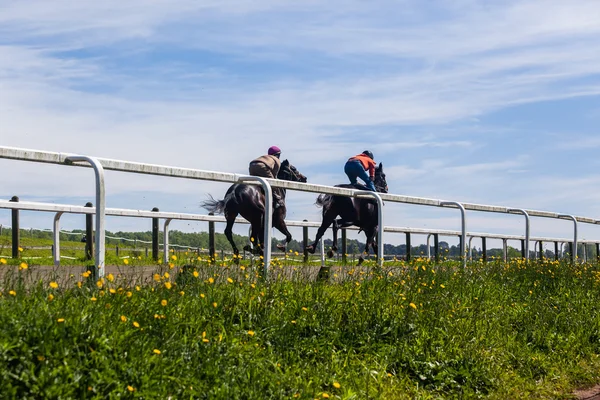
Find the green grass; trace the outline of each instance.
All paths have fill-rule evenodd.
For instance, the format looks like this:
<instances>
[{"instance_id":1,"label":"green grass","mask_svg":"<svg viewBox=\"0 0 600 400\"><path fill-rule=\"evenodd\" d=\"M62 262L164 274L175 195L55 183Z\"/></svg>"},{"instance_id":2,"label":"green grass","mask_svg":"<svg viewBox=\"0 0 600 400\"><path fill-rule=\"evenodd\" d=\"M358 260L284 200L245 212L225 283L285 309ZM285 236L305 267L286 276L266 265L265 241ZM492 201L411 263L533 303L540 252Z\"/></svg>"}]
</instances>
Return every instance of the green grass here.
<instances>
[{"instance_id":1,"label":"green grass","mask_svg":"<svg viewBox=\"0 0 600 400\"><path fill-rule=\"evenodd\" d=\"M0 299L0 397L13 398L240 398L251 399L278 398L498 398L567 398L574 388L600 381L600 268L589 264L573 265L551 262L471 263L465 271L452 261L435 266L422 259L409 264L398 263L377 274L371 269L332 269L331 282L306 282L302 268L275 264L270 282L260 279L258 270L246 264L241 268L228 261L208 266L203 260L181 273L158 277L149 285L135 287L118 277L105 280L101 286L87 278L75 277L53 289L48 281L26 285L27 275L34 273L35 265L5 278ZM292 270L292 278L278 279L276 274Z\"/></svg>"}]
</instances>

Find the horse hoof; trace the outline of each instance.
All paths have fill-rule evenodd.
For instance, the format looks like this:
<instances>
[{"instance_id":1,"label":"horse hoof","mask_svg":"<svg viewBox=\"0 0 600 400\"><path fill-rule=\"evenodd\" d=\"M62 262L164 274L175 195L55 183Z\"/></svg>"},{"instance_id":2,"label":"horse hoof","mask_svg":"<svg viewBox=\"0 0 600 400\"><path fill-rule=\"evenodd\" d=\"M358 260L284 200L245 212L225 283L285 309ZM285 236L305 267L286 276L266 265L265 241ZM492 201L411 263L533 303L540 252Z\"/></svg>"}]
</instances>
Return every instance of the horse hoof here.
<instances>
[{"instance_id":1,"label":"horse hoof","mask_svg":"<svg viewBox=\"0 0 600 400\"><path fill-rule=\"evenodd\" d=\"M332 258L334 256L334 252L331 250L330 249L327 253L327 257L330 258Z\"/></svg>"},{"instance_id":2,"label":"horse hoof","mask_svg":"<svg viewBox=\"0 0 600 400\"><path fill-rule=\"evenodd\" d=\"M277 244L277 246L276 246L280 251L284 251L284 252L286 251L286 247L285 245Z\"/></svg>"},{"instance_id":3,"label":"horse hoof","mask_svg":"<svg viewBox=\"0 0 600 400\"><path fill-rule=\"evenodd\" d=\"M308 245L305 249L308 253L313 254L315 253L315 247L311 245L309 247Z\"/></svg>"},{"instance_id":4,"label":"horse hoof","mask_svg":"<svg viewBox=\"0 0 600 400\"><path fill-rule=\"evenodd\" d=\"M252 251L251 247L249 245L245 245L243 248L244 251L249 252L251 253Z\"/></svg>"},{"instance_id":5,"label":"horse hoof","mask_svg":"<svg viewBox=\"0 0 600 400\"><path fill-rule=\"evenodd\" d=\"M358 262L357 266L361 266L364 261L364 258L362 257L360 257L358 261Z\"/></svg>"}]
</instances>

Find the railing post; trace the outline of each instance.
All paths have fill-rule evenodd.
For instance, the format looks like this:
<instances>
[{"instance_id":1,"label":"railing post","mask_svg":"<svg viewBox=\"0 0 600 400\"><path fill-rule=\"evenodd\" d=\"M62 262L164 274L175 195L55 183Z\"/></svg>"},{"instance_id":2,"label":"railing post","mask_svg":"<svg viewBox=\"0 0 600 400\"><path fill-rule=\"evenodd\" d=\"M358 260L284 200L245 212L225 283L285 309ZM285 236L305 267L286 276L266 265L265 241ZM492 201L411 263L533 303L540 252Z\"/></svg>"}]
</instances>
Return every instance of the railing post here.
<instances>
[{"instance_id":1,"label":"railing post","mask_svg":"<svg viewBox=\"0 0 600 400\"><path fill-rule=\"evenodd\" d=\"M428 260L431 260L431 252L430 243L430 239L432 235L431 233L427 235L426 245L427 247L427 256Z\"/></svg>"},{"instance_id":2,"label":"railing post","mask_svg":"<svg viewBox=\"0 0 600 400\"><path fill-rule=\"evenodd\" d=\"M93 246L94 241L93 220L93 214L86 214L85 217L86 245L85 243L85 260L91 260L93 256L94 251ZM86 202L85 206L90 208L94 205L90 202Z\"/></svg>"},{"instance_id":3,"label":"railing post","mask_svg":"<svg viewBox=\"0 0 600 400\"><path fill-rule=\"evenodd\" d=\"M559 260L559 248L558 241L557 243L555 240L554 245L555 260Z\"/></svg>"},{"instance_id":4,"label":"railing post","mask_svg":"<svg viewBox=\"0 0 600 400\"><path fill-rule=\"evenodd\" d=\"M466 267L467 258L465 253L466 239L466 212L464 206L460 203L452 201L442 201L439 205L443 207L446 206L453 206L458 207L461 212L461 227L460 246L461 258L463 262L463 267L467 268Z\"/></svg>"},{"instance_id":5,"label":"railing post","mask_svg":"<svg viewBox=\"0 0 600 400\"><path fill-rule=\"evenodd\" d=\"M214 259L215 255L214 255L216 250L215 249L215 222L213 221L209 221L209 257L210 259ZM207 215L214 216L214 213L210 213Z\"/></svg>"},{"instance_id":6,"label":"railing post","mask_svg":"<svg viewBox=\"0 0 600 400\"><path fill-rule=\"evenodd\" d=\"M309 237L308 236L308 226L303 226L303 255L304 259L303 260L304 264L307 264L309 260L309 256L308 249L307 251ZM306 219L302 221L304 222L308 222Z\"/></svg>"},{"instance_id":7,"label":"railing post","mask_svg":"<svg viewBox=\"0 0 600 400\"><path fill-rule=\"evenodd\" d=\"M159 258L159 218L152 218L152 259L157 262ZM159 208L155 207L150 211L155 212L159 212ZM147 252L146 255L147 257Z\"/></svg>"},{"instance_id":8,"label":"railing post","mask_svg":"<svg viewBox=\"0 0 600 400\"><path fill-rule=\"evenodd\" d=\"M528 212L523 209L509 209L508 212L511 213L519 213L524 215L526 223L525 228L525 238L524 243L522 240L522 252L527 262L529 259L529 255L530 233L530 218Z\"/></svg>"},{"instance_id":9,"label":"railing post","mask_svg":"<svg viewBox=\"0 0 600 400\"><path fill-rule=\"evenodd\" d=\"M57 212L54 217L53 230L53 242L52 251L55 268L60 266L60 218L64 212Z\"/></svg>"},{"instance_id":10,"label":"railing post","mask_svg":"<svg viewBox=\"0 0 600 400\"><path fill-rule=\"evenodd\" d=\"M169 225L172 219L168 218L164 220L164 225L163 230L164 228L163 237L163 245L164 255L163 259L165 265L168 265L169 261Z\"/></svg>"},{"instance_id":11,"label":"railing post","mask_svg":"<svg viewBox=\"0 0 600 400\"><path fill-rule=\"evenodd\" d=\"M20 258L19 250L20 244L20 228L19 209L11 209L12 223L12 258L16 259ZM13 196L10 200L10 202L19 202L18 196Z\"/></svg>"},{"instance_id":12,"label":"railing post","mask_svg":"<svg viewBox=\"0 0 600 400\"><path fill-rule=\"evenodd\" d=\"M472 235L471 237L469 237L468 245L469 253L469 257L472 262L473 255L473 251L472 242L474 238Z\"/></svg>"},{"instance_id":13,"label":"railing post","mask_svg":"<svg viewBox=\"0 0 600 400\"><path fill-rule=\"evenodd\" d=\"M525 240L523 239L521 239L521 256L527 260L529 258L528 251L526 251L525 244Z\"/></svg>"},{"instance_id":14,"label":"railing post","mask_svg":"<svg viewBox=\"0 0 600 400\"><path fill-rule=\"evenodd\" d=\"M406 259L407 261L411 261L412 255L411 237L411 233L409 232L405 232L406 240L406 251L407 251L406 255Z\"/></svg>"},{"instance_id":15,"label":"railing post","mask_svg":"<svg viewBox=\"0 0 600 400\"><path fill-rule=\"evenodd\" d=\"M573 259L573 248L574 250L573 242L568 242L569 254L570 254L572 259Z\"/></svg>"},{"instance_id":16,"label":"railing post","mask_svg":"<svg viewBox=\"0 0 600 400\"><path fill-rule=\"evenodd\" d=\"M438 263L439 263L440 259L439 248L439 234L435 233L434 236L434 252L435 262Z\"/></svg>"},{"instance_id":17,"label":"railing post","mask_svg":"<svg viewBox=\"0 0 600 400\"><path fill-rule=\"evenodd\" d=\"M378 267L383 267L384 255L384 236L383 213L383 202L380 196L377 192L365 191L356 191L353 195L357 198L373 198L376 200L378 211L378 221L377 244L378 249L377 254Z\"/></svg>"},{"instance_id":18,"label":"railing post","mask_svg":"<svg viewBox=\"0 0 600 400\"><path fill-rule=\"evenodd\" d=\"M94 280L105 276L105 207L106 209L105 198L104 169L97 159L91 157L74 155L66 157L65 163L69 164L75 162L86 162L90 164L94 170L95 174L96 192L96 212L95 259L95 267L93 272Z\"/></svg>"},{"instance_id":19,"label":"railing post","mask_svg":"<svg viewBox=\"0 0 600 400\"><path fill-rule=\"evenodd\" d=\"M342 259L343 265L346 265L347 261L347 232L345 228L341 228L341 245Z\"/></svg>"},{"instance_id":20,"label":"railing post","mask_svg":"<svg viewBox=\"0 0 600 400\"><path fill-rule=\"evenodd\" d=\"M487 263L487 244L486 237L483 237L481 238L482 242L482 256L484 264L486 261Z\"/></svg>"},{"instance_id":21,"label":"railing post","mask_svg":"<svg viewBox=\"0 0 600 400\"><path fill-rule=\"evenodd\" d=\"M265 201L265 211L263 220L264 228L263 259L264 266L263 271L263 277L268 279L268 273L270 266L271 259L272 235L272 227L273 207L272 190L271 186L265 178L254 176L239 177L238 182L243 183L260 183L264 191Z\"/></svg>"},{"instance_id":22,"label":"railing post","mask_svg":"<svg viewBox=\"0 0 600 400\"><path fill-rule=\"evenodd\" d=\"M503 261L506 262L508 261L508 250L507 239L502 239L503 241Z\"/></svg>"},{"instance_id":23,"label":"railing post","mask_svg":"<svg viewBox=\"0 0 600 400\"><path fill-rule=\"evenodd\" d=\"M600 260L600 243L596 243L595 245L596 249L596 261L599 262Z\"/></svg>"},{"instance_id":24,"label":"railing post","mask_svg":"<svg viewBox=\"0 0 600 400\"><path fill-rule=\"evenodd\" d=\"M558 218L571 220L574 224L574 240L573 242L571 255L572 257L572 261L575 262L577 261L577 254L578 248L577 250L578 242L578 222L576 218L572 215L560 214L562 215L558 215Z\"/></svg>"}]
</instances>

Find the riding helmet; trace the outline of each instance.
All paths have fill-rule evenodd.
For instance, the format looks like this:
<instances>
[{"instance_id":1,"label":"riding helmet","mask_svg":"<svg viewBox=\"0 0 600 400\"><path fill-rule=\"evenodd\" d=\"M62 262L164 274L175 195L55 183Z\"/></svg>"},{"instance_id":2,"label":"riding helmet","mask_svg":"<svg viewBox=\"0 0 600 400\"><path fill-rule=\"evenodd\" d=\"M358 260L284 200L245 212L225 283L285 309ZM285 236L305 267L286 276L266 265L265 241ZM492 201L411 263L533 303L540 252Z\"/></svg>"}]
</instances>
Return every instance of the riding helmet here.
<instances>
[{"instance_id":1,"label":"riding helmet","mask_svg":"<svg viewBox=\"0 0 600 400\"><path fill-rule=\"evenodd\" d=\"M271 146L268 150L268 155L275 155L279 153L281 153L281 149L279 147L275 146Z\"/></svg>"},{"instance_id":2,"label":"riding helmet","mask_svg":"<svg viewBox=\"0 0 600 400\"><path fill-rule=\"evenodd\" d=\"M372 152L368 150L366 150L361 153L367 156L373 160L374 160L374 157Z\"/></svg>"}]
</instances>

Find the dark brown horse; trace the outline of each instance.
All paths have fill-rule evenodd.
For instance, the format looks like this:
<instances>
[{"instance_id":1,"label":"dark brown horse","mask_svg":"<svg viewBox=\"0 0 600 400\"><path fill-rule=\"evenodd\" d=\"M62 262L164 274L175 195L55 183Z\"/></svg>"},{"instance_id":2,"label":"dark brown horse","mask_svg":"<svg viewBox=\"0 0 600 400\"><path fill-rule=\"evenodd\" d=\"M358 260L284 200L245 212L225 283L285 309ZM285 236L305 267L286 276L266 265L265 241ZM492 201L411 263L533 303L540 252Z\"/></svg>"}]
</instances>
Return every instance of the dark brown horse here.
<instances>
[{"instance_id":1,"label":"dark brown horse","mask_svg":"<svg viewBox=\"0 0 600 400\"><path fill-rule=\"evenodd\" d=\"M216 200L210 195L210 199L203 202L202 206L210 212L218 214L224 213L227 223L224 233L232 246L234 254L238 255L239 251L233 239L232 228L238 214L250 222L251 226L251 239L255 246L255 251L260 254L264 241L264 226L265 196L262 188L256 185L240 184L233 184L227 191L223 200ZM277 245L279 249L285 251L285 246L290 242L292 237L285 224L286 204L273 210L273 226L286 236L285 245ZM277 179L299 182L306 182L307 178L285 159L281 164ZM272 188L279 192L285 203L286 190L281 188Z\"/></svg>"},{"instance_id":2,"label":"dark brown horse","mask_svg":"<svg viewBox=\"0 0 600 400\"><path fill-rule=\"evenodd\" d=\"M328 252L329 257L333 257L333 252L337 251L337 234L339 229L351 226L356 226L366 233L366 242L365 253L369 253L369 246L372 246L374 253L377 253L376 243L374 238L378 227L378 209L376 201L362 198L352 198L343 196L327 195L320 195L317 199L315 204L319 207L323 207L323 221L317 232L316 238L314 242L306 248L308 252L314 253L318 242L324 234L328 227L332 224L333 238L333 242L332 251ZM381 162L375 171L374 185L377 192L388 193L388 187ZM342 184L335 187L368 190L361 185ZM363 261L362 256L359 260L359 265ZM336 219L339 215L340 219Z\"/></svg>"}]
</instances>

